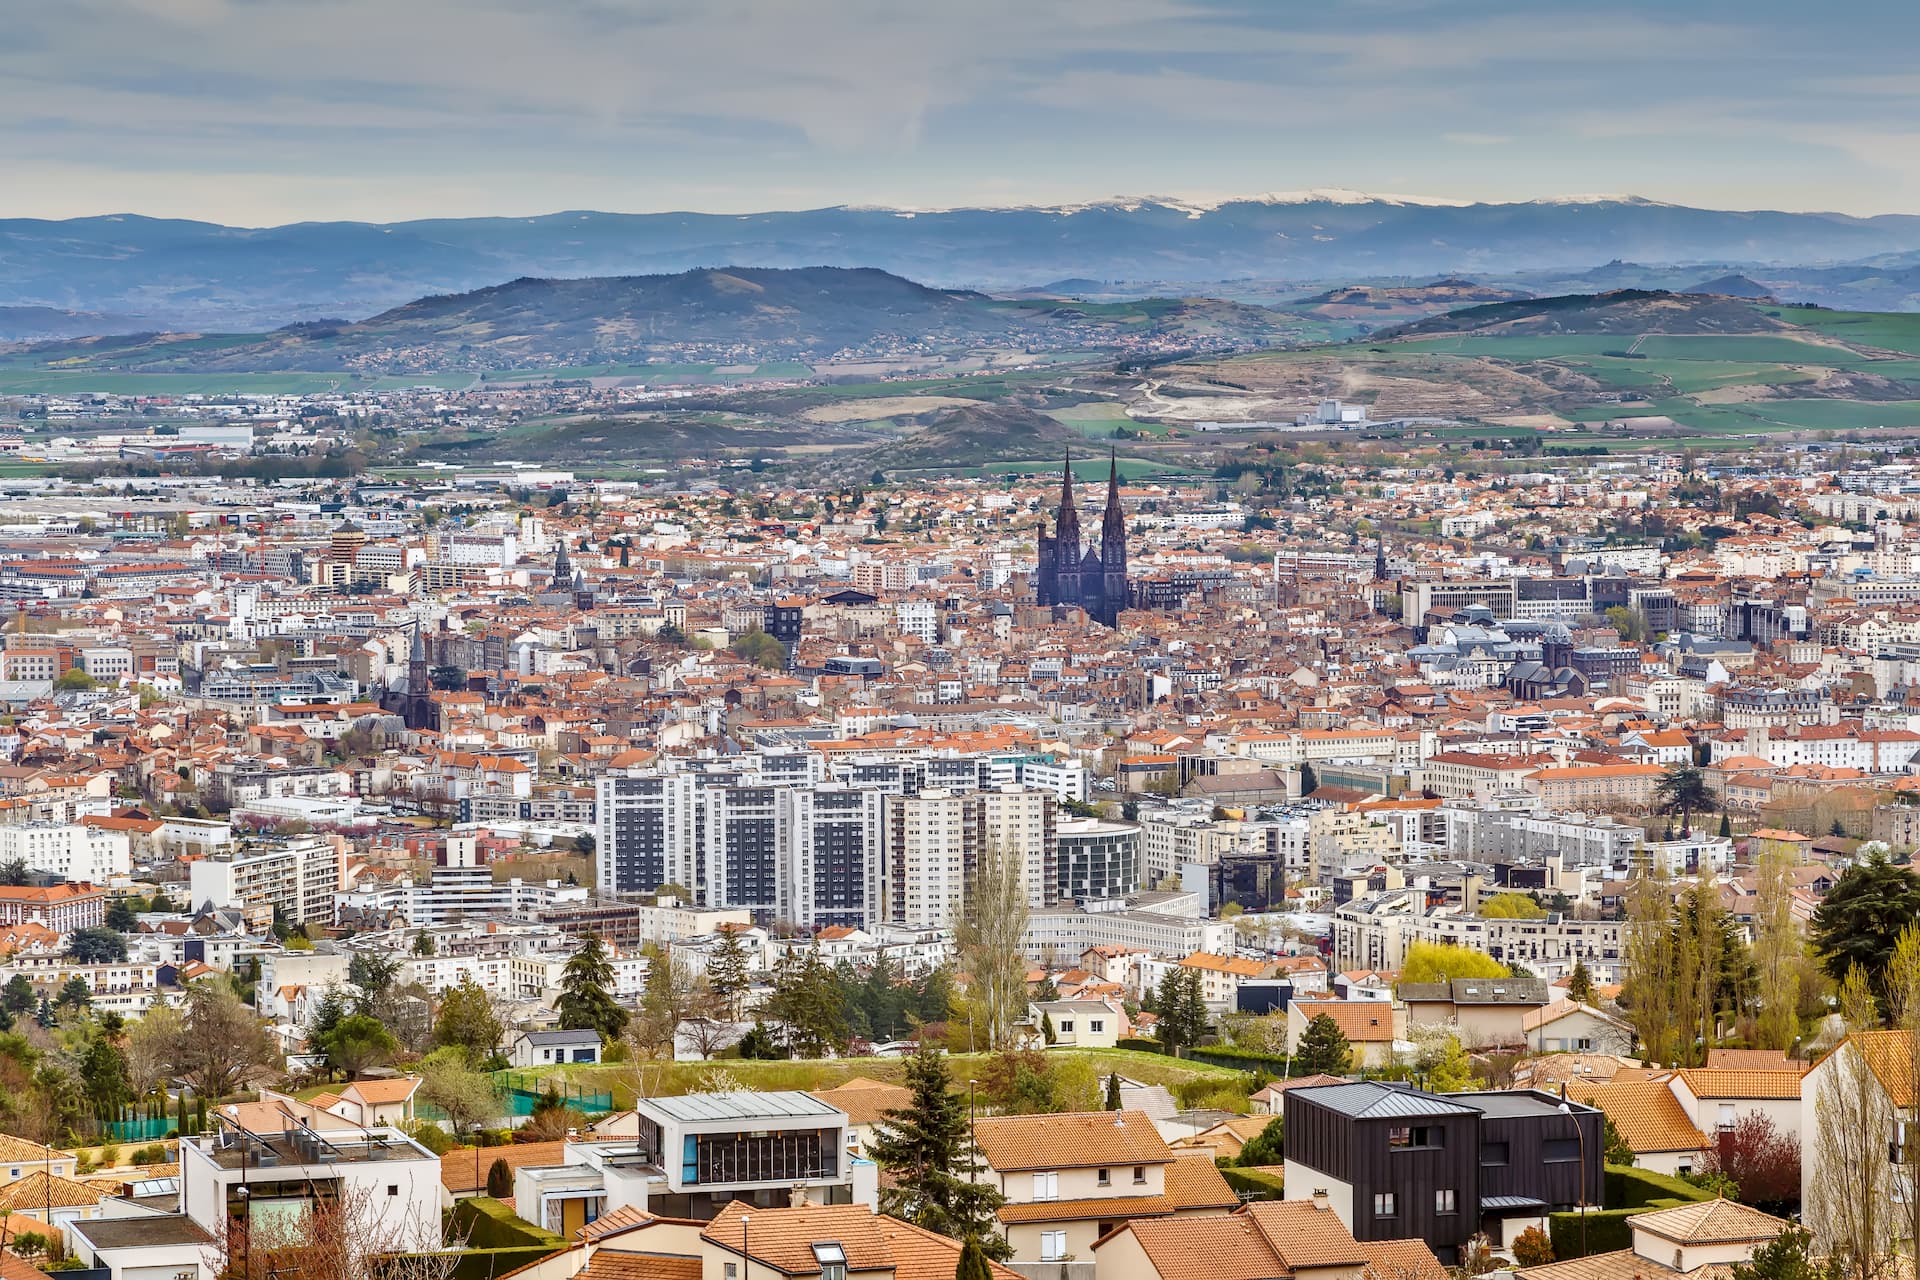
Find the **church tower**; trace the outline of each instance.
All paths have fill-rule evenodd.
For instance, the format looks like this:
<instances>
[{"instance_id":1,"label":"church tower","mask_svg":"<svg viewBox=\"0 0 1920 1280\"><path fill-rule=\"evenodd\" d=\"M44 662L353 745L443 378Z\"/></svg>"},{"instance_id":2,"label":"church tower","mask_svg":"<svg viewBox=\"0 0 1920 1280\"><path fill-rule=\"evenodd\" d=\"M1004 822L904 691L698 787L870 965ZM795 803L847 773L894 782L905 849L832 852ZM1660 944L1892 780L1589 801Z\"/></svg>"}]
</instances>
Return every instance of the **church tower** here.
<instances>
[{"instance_id":1,"label":"church tower","mask_svg":"<svg viewBox=\"0 0 1920 1280\"><path fill-rule=\"evenodd\" d=\"M434 711L431 695L431 680L426 646L420 623L415 619L407 669L407 688L403 711L403 720L407 727L416 729L433 727Z\"/></svg>"},{"instance_id":2,"label":"church tower","mask_svg":"<svg viewBox=\"0 0 1920 1280\"><path fill-rule=\"evenodd\" d=\"M1055 555L1054 588L1055 603L1081 606L1084 602L1081 532L1074 502L1074 480L1069 449L1063 473L1060 501L1057 513L1053 545Z\"/></svg>"},{"instance_id":3,"label":"church tower","mask_svg":"<svg viewBox=\"0 0 1920 1280\"><path fill-rule=\"evenodd\" d=\"M574 585L574 577L567 551L565 537L557 538L557 550L549 590L556 592L567 592L572 590Z\"/></svg>"},{"instance_id":4,"label":"church tower","mask_svg":"<svg viewBox=\"0 0 1920 1280\"><path fill-rule=\"evenodd\" d=\"M1374 568L1374 582L1387 582L1387 564L1384 539L1384 535L1378 535Z\"/></svg>"},{"instance_id":5,"label":"church tower","mask_svg":"<svg viewBox=\"0 0 1920 1280\"><path fill-rule=\"evenodd\" d=\"M1102 571L1101 607L1098 615L1101 622L1110 627L1117 626L1117 613L1129 607L1127 573L1126 529L1117 471L1117 450L1110 456L1110 472L1106 509L1103 516L1100 556Z\"/></svg>"}]
</instances>

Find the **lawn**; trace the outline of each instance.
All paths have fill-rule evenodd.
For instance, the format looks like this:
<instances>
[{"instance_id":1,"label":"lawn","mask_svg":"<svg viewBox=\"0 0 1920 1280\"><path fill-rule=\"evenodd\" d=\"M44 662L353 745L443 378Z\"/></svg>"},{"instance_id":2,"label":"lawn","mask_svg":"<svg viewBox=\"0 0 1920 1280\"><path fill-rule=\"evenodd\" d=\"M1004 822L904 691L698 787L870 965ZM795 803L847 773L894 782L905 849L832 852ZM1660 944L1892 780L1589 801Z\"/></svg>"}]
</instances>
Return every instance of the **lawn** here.
<instances>
[{"instance_id":1,"label":"lawn","mask_svg":"<svg viewBox=\"0 0 1920 1280\"><path fill-rule=\"evenodd\" d=\"M646 1065L645 1070L662 1072L658 1081L649 1080L657 1096L682 1095L704 1086L711 1075L724 1071L746 1087L758 1091L827 1089L857 1077L904 1083L906 1059L867 1057L827 1060L767 1061L733 1059ZM1113 1072L1142 1083L1172 1086L1201 1078L1232 1086L1247 1080L1246 1072L1134 1050L1054 1050L1048 1056L1087 1059L1100 1079ZM572 1084L613 1093L615 1107L631 1107L636 1068L625 1063L600 1066L570 1066L558 1068ZM947 1058L951 1078L960 1086L984 1073L991 1055L958 1053Z\"/></svg>"}]
</instances>

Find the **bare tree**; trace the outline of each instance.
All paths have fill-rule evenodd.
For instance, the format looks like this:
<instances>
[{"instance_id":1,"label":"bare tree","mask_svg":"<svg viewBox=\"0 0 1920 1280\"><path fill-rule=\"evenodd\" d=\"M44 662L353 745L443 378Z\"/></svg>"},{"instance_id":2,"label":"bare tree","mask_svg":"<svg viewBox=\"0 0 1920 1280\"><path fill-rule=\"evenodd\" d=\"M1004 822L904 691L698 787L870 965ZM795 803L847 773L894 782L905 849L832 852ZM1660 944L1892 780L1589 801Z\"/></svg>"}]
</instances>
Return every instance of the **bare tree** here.
<instances>
[{"instance_id":1,"label":"bare tree","mask_svg":"<svg viewBox=\"0 0 1920 1280\"><path fill-rule=\"evenodd\" d=\"M130 1085L136 1097L146 1097L175 1074L176 1050L185 1028L180 1012L170 1005L155 1004L128 1030L124 1051Z\"/></svg>"},{"instance_id":2,"label":"bare tree","mask_svg":"<svg viewBox=\"0 0 1920 1280\"><path fill-rule=\"evenodd\" d=\"M680 1030L703 1059L710 1059L716 1054L730 1047L741 1039L743 1033L737 1024L717 1017L703 1015L690 1018L681 1024Z\"/></svg>"},{"instance_id":3,"label":"bare tree","mask_svg":"<svg viewBox=\"0 0 1920 1280\"><path fill-rule=\"evenodd\" d=\"M1029 901L1023 857L994 840L982 847L955 929L956 943L969 981L966 994L974 1025L985 1032L987 1050L996 1051L1014 1046L1016 1025L1024 1016L1027 1008L1026 963L1023 948L1029 913Z\"/></svg>"},{"instance_id":4,"label":"bare tree","mask_svg":"<svg viewBox=\"0 0 1920 1280\"><path fill-rule=\"evenodd\" d=\"M182 1024L173 1046L175 1068L203 1098L218 1099L231 1093L254 1069L277 1064L280 1056L261 1020L238 997L226 982L210 980L197 981L188 988Z\"/></svg>"},{"instance_id":5,"label":"bare tree","mask_svg":"<svg viewBox=\"0 0 1920 1280\"><path fill-rule=\"evenodd\" d=\"M437 1213L428 1217L395 1207L403 1202L374 1194L374 1187L343 1184L337 1201L313 1204L303 1213L274 1216L249 1223L238 1223L210 1248L208 1262L214 1274L238 1280L273 1280L277 1277L298 1276L302 1280L449 1280L465 1250L465 1237L444 1235Z\"/></svg>"},{"instance_id":6,"label":"bare tree","mask_svg":"<svg viewBox=\"0 0 1920 1280\"><path fill-rule=\"evenodd\" d=\"M1669 1065L1677 1060L1681 1035L1671 994L1679 968L1673 927L1673 898L1665 876L1655 868L1644 867L1631 883L1626 894L1625 994L1630 1017L1649 1061Z\"/></svg>"},{"instance_id":7,"label":"bare tree","mask_svg":"<svg viewBox=\"0 0 1920 1280\"><path fill-rule=\"evenodd\" d=\"M1813 1142L1814 1170L1807 1183L1806 1220L1817 1228L1823 1250L1843 1263L1848 1280L1876 1280L1885 1270L1896 1225L1891 1207L1886 1204L1890 1187L1889 1141L1897 1116L1856 1035L1829 1058L1817 1076ZM1855 1034L1873 1027L1878 1014L1868 976L1856 964L1842 987L1842 1011Z\"/></svg>"},{"instance_id":8,"label":"bare tree","mask_svg":"<svg viewBox=\"0 0 1920 1280\"><path fill-rule=\"evenodd\" d=\"M1801 932L1792 912L1792 861L1783 850L1771 850L1761 855L1758 862L1758 903L1754 915L1755 941L1754 952L1758 961L1760 1006L1758 1033L1761 1044L1783 1051L1789 1048L1797 1028L1800 970L1797 959L1803 948Z\"/></svg>"}]
</instances>

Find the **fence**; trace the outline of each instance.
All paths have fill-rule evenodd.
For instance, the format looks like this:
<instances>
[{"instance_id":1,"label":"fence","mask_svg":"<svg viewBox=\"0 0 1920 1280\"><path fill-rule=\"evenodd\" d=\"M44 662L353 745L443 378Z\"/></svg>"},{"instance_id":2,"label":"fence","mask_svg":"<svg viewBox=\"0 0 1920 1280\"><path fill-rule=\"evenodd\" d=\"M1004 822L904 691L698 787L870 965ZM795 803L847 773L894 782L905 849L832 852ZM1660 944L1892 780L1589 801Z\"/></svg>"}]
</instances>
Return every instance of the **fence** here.
<instances>
[{"instance_id":1,"label":"fence","mask_svg":"<svg viewBox=\"0 0 1920 1280\"><path fill-rule=\"evenodd\" d=\"M499 1118L517 1118L531 1115L543 1096L549 1091L557 1093L565 1106L587 1115L607 1113L614 1109L611 1092L594 1090L558 1077L543 1077L538 1070L509 1069L490 1073L502 1105ZM414 1111L417 1119L446 1124L447 1114L429 1101L416 1101Z\"/></svg>"}]
</instances>

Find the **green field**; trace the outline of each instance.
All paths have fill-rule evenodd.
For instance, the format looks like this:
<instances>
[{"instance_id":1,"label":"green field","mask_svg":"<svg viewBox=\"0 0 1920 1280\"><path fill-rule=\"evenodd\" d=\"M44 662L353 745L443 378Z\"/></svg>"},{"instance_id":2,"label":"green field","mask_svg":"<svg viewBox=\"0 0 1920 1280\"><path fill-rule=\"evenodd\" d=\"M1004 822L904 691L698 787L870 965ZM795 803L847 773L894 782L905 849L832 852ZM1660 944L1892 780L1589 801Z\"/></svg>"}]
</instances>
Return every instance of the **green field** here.
<instances>
[{"instance_id":1,"label":"green field","mask_svg":"<svg viewBox=\"0 0 1920 1280\"><path fill-rule=\"evenodd\" d=\"M1765 314L1850 343L1920 356L1920 314L1834 311L1810 307L1765 307Z\"/></svg>"},{"instance_id":2,"label":"green field","mask_svg":"<svg viewBox=\"0 0 1920 1280\"><path fill-rule=\"evenodd\" d=\"M1869 402L1835 399L1807 399L1803 400L1772 400L1736 406L1739 411L1761 420L1804 429L1850 430L1886 427L1920 427L1920 401Z\"/></svg>"}]
</instances>

